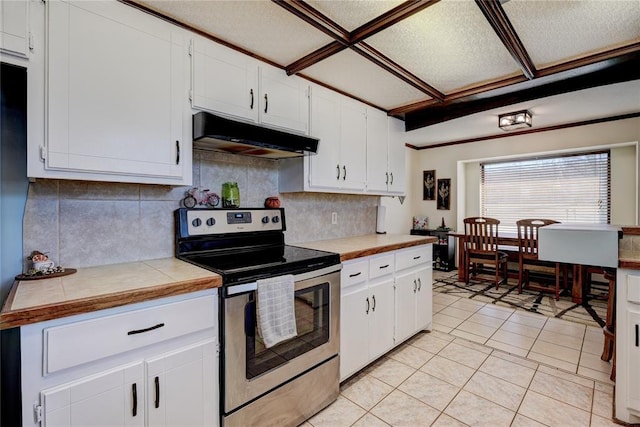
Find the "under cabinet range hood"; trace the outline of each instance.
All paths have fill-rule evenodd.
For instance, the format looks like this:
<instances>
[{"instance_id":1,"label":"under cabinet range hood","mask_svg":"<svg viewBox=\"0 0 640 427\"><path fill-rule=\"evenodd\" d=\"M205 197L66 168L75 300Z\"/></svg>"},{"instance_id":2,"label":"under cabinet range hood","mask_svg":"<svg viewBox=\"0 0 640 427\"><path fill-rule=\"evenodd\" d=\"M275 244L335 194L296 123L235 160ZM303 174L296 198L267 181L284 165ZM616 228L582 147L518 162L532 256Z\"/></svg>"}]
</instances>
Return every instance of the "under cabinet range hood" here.
<instances>
[{"instance_id":1,"label":"under cabinet range hood","mask_svg":"<svg viewBox=\"0 0 640 427\"><path fill-rule=\"evenodd\" d=\"M205 112L199 112L193 115L193 148L197 149L273 159L280 159L305 156L316 153L319 140L316 138L290 133L230 119Z\"/></svg>"}]
</instances>

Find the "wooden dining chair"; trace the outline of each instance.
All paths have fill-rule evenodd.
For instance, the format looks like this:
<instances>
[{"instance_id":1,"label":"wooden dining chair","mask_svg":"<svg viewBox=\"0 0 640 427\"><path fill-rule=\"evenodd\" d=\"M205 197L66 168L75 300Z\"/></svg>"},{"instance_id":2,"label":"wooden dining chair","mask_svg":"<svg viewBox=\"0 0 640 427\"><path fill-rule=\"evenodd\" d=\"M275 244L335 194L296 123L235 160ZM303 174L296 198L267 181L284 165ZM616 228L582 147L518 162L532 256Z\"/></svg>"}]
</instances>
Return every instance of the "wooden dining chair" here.
<instances>
[{"instance_id":1,"label":"wooden dining chair","mask_svg":"<svg viewBox=\"0 0 640 427\"><path fill-rule=\"evenodd\" d=\"M561 268L563 273L564 287L566 288L567 280L566 265L558 262L542 261L538 260L538 229L546 225L559 223L558 221L547 219L524 219L516 221L518 233L519 255L518 294L522 292L523 287L534 290L555 293L555 299L559 301L560 289L560 282ZM534 284L530 283L529 276L529 271L533 271L555 275L555 286L553 287L542 284Z\"/></svg>"},{"instance_id":2,"label":"wooden dining chair","mask_svg":"<svg viewBox=\"0 0 640 427\"><path fill-rule=\"evenodd\" d=\"M480 217L470 217L464 219L465 237L465 263L464 267L467 271L465 275L467 285L472 274L475 276L479 270L480 266L489 265L493 266L495 270L495 285L497 290L500 284L507 282L507 264L508 258L507 254L498 250L498 226L500 221L494 218ZM499 277L502 272L502 278Z\"/></svg>"}]
</instances>

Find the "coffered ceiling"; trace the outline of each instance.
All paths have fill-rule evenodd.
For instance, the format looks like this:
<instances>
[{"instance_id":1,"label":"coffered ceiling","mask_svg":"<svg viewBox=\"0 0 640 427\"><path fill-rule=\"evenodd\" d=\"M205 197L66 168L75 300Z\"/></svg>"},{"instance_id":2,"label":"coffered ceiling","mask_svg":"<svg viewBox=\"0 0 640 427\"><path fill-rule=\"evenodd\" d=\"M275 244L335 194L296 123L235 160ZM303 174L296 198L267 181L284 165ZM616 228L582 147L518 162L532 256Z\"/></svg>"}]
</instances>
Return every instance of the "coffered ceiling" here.
<instances>
[{"instance_id":1,"label":"coffered ceiling","mask_svg":"<svg viewBox=\"0 0 640 427\"><path fill-rule=\"evenodd\" d=\"M360 100L405 120L407 130L442 124L460 117L534 100L606 85L640 80L640 0L408 0L122 0L185 26L222 43L284 69L289 74L296 74ZM632 84L630 106L624 108L640 112L640 85Z\"/></svg>"}]
</instances>

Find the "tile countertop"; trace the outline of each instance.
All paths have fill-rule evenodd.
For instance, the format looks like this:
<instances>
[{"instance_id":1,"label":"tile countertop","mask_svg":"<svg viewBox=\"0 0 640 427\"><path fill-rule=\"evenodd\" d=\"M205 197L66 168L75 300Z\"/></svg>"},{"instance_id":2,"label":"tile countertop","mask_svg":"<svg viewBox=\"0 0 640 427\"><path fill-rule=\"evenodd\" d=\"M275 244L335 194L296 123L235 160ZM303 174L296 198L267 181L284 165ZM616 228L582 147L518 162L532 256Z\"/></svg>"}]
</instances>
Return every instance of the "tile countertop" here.
<instances>
[{"instance_id":1,"label":"tile countertop","mask_svg":"<svg viewBox=\"0 0 640 427\"><path fill-rule=\"evenodd\" d=\"M623 268L640 270L640 227L634 226L636 227L622 227L623 236L619 243L619 267Z\"/></svg>"},{"instance_id":2,"label":"tile countertop","mask_svg":"<svg viewBox=\"0 0 640 427\"><path fill-rule=\"evenodd\" d=\"M218 287L223 283L221 277L214 273L174 258L166 258L146 261L84 268L79 268L75 274L45 279L16 281L12 288L0 314L0 329L6 329L47 320L166 297Z\"/></svg>"},{"instance_id":3,"label":"tile countertop","mask_svg":"<svg viewBox=\"0 0 640 427\"><path fill-rule=\"evenodd\" d=\"M433 243L437 242L437 238L433 236L424 236L393 234L375 234L371 235L367 235L344 238L309 242L295 243L291 245L313 249L339 253L342 261L344 261L394 250L424 244Z\"/></svg>"}]
</instances>

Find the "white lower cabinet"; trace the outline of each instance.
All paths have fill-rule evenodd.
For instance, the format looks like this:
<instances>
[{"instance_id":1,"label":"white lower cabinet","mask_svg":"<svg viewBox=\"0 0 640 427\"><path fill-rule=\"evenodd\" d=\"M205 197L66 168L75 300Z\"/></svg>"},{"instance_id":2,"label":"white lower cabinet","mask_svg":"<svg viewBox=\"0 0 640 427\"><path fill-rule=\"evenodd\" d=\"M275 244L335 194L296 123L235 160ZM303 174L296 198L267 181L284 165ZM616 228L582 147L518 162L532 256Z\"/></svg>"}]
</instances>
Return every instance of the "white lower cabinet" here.
<instances>
[{"instance_id":1,"label":"white lower cabinet","mask_svg":"<svg viewBox=\"0 0 640 427\"><path fill-rule=\"evenodd\" d=\"M214 343L210 341L189 348L185 348L147 361L147 387L148 393L147 406L148 426L206 426L215 425L217 412L212 402L217 404L217 362L215 355Z\"/></svg>"},{"instance_id":2,"label":"white lower cabinet","mask_svg":"<svg viewBox=\"0 0 640 427\"><path fill-rule=\"evenodd\" d=\"M208 290L195 293L44 322L21 327L22 402L23 426L68 427L103 426L215 426L219 425L217 310L217 290ZM105 342L104 348L118 348L118 352L104 351L88 353L90 357L75 358L83 343L88 346L96 346L91 340L92 335L101 336ZM75 346L68 343L66 354L59 344L66 341L67 337L74 337ZM115 334L103 334L105 323L112 324ZM56 362L67 358L71 363L48 363L51 357Z\"/></svg>"},{"instance_id":3,"label":"white lower cabinet","mask_svg":"<svg viewBox=\"0 0 640 427\"><path fill-rule=\"evenodd\" d=\"M414 272L403 273L396 275L396 304L395 335L396 341L401 342L413 335L417 331L426 328L431 323L432 311L432 291L431 272L430 268L422 268Z\"/></svg>"},{"instance_id":4,"label":"white lower cabinet","mask_svg":"<svg viewBox=\"0 0 640 427\"><path fill-rule=\"evenodd\" d=\"M144 367L142 361L132 364L120 367L53 388L41 391L41 400L43 407L42 423L44 427L85 426L107 425L112 426L144 426L144 403L145 399L144 378Z\"/></svg>"},{"instance_id":5,"label":"white lower cabinet","mask_svg":"<svg viewBox=\"0 0 640 427\"><path fill-rule=\"evenodd\" d=\"M211 340L143 361L137 362L93 375L66 384L42 391L43 413L43 427L63 427L104 425L113 426L208 426L216 424L214 405L216 394L216 376L215 343Z\"/></svg>"},{"instance_id":6,"label":"white lower cabinet","mask_svg":"<svg viewBox=\"0 0 640 427\"><path fill-rule=\"evenodd\" d=\"M616 346L615 350L616 366L615 407L615 419L634 425L640 424L640 278L640 271L620 268L617 270L616 289Z\"/></svg>"},{"instance_id":7,"label":"white lower cabinet","mask_svg":"<svg viewBox=\"0 0 640 427\"><path fill-rule=\"evenodd\" d=\"M432 291L431 244L408 249L393 251L345 262L341 275L340 380L343 381L420 330L430 328L432 320Z\"/></svg>"}]
</instances>

